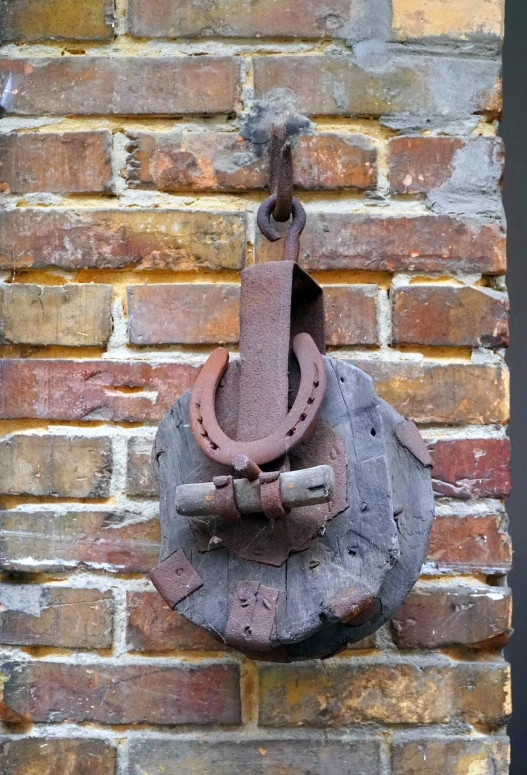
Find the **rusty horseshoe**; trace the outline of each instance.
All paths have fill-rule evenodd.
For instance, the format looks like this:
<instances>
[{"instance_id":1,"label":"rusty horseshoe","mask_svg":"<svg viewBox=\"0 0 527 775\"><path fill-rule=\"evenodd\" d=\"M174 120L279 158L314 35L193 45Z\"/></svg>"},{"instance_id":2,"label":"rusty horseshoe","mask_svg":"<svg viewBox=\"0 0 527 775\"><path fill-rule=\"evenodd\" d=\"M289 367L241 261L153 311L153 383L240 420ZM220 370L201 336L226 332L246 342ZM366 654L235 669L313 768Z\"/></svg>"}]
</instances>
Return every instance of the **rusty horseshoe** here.
<instances>
[{"instance_id":1,"label":"rusty horseshoe","mask_svg":"<svg viewBox=\"0 0 527 775\"><path fill-rule=\"evenodd\" d=\"M216 348L203 366L192 391L189 414L191 429L201 451L210 459L231 467L238 455L245 455L258 466L276 460L302 441L316 420L323 400L326 388L326 377L323 359L313 339L309 334L301 333L294 337L292 348L300 368L300 384L296 398L290 411L274 432L265 438L252 441L234 440L228 437L220 427L215 415L215 401L216 391L229 362L229 353L224 347Z\"/></svg>"}]
</instances>

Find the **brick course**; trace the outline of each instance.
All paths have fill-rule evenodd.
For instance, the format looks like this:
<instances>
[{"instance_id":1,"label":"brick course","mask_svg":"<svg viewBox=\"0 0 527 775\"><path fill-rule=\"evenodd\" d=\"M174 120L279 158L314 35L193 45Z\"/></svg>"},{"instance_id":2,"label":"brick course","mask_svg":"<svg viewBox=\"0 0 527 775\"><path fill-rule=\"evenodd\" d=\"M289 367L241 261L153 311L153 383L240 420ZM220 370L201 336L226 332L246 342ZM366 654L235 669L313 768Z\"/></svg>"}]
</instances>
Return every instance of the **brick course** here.
<instances>
[{"instance_id":1,"label":"brick course","mask_svg":"<svg viewBox=\"0 0 527 775\"><path fill-rule=\"evenodd\" d=\"M261 144L252 144L236 134L203 132L178 134L129 133L127 178L130 185L174 192L189 190L198 191L240 191L266 188L269 175L268 155ZM375 188L377 181L377 154L375 146L365 136L322 133L298 137L294 145L295 169L295 187L306 190L366 190Z\"/></svg>"}]
</instances>

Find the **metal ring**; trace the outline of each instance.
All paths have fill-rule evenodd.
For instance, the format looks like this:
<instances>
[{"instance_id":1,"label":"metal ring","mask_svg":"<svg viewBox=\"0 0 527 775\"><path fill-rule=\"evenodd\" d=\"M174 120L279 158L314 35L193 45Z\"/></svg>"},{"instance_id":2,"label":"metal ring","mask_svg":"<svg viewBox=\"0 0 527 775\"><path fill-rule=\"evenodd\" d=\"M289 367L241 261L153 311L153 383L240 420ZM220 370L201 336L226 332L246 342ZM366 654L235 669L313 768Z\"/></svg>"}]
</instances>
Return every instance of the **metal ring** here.
<instances>
[{"instance_id":1,"label":"metal ring","mask_svg":"<svg viewBox=\"0 0 527 775\"><path fill-rule=\"evenodd\" d=\"M277 231L271 220L273 211L276 203L276 195L272 195L265 200L259 207L257 215L257 224L262 234L271 242L275 242L284 237L285 237L285 244L284 257L294 255L299 249L299 238L305 227L307 218L304 207L298 199L293 198L292 203L292 221L288 232L284 235ZM288 260L297 260L297 258L288 258Z\"/></svg>"}]
</instances>

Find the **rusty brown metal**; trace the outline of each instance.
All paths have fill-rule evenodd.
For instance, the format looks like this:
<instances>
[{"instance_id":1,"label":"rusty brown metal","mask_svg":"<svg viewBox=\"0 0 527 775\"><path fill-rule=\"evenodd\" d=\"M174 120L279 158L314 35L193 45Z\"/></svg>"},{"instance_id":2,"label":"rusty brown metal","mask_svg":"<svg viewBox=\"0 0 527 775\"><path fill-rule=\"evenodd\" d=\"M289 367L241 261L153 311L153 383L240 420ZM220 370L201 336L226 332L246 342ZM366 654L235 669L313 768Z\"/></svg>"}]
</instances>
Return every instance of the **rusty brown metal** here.
<instances>
[{"instance_id":1,"label":"rusty brown metal","mask_svg":"<svg viewBox=\"0 0 527 775\"><path fill-rule=\"evenodd\" d=\"M155 587L168 605L173 608L182 600L203 586L203 581L191 564L182 550L177 550L152 570L150 576Z\"/></svg>"},{"instance_id":2,"label":"rusty brown metal","mask_svg":"<svg viewBox=\"0 0 527 775\"><path fill-rule=\"evenodd\" d=\"M356 589L351 591L347 596L335 599L329 606L330 612L340 620L341 622L350 626L358 626L367 623L380 609L380 601L370 593L364 590Z\"/></svg>"},{"instance_id":3,"label":"rusty brown metal","mask_svg":"<svg viewBox=\"0 0 527 775\"><path fill-rule=\"evenodd\" d=\"M213 478L213 482L215 489L215 496L214 501L216 514L222 519L228 521L237 521L242 517L237 507L234 488L234 480L232 476L227 476L217 476Z\"/></svg>"},{"instance_id":4,"label":"rusty brown metal","mask_svg":"<svg viewBox=\"0 0 527 775\"><path fill-rule=\"evenodd\" d=\"M240 582L231 597L227 624L225 630L225 638L227 645L244 650L266 651L272 647L270 642L275 624L277 604L279 593L277 589L265 586L256 581Z\"/></svg>"},{"instance_id":5,"label":"rusty brown metal","mask_svg":"<svg viewBox=\"0 0 527 775\"><path fill-rule=\"evenodd\" d=\"M300 237L306 225L307 216L304 207L298 199L292 198L292 221L288 230L284 234L276 229L272 222L271 218L277 201L276 195L272 195L260 205L257 214L257 224L261 232L269 241L274 242L284 238L284 249L282 259L298 262L300 247Z\"/></svg>"},{"instance_id":6,"label":"rusty brown metal","mask_svg":"<svg viewBox=\"0 0 527 775\"><path fill-rule=\"evenodd\" d=\"M233 460L233 466L235 470L242 478L246 478L250 481L255 481L259 477L261 470L256 464L245 455L241 454Z\"/></svg>"},{"instance_id":7,"label":"rusty brown metal","mask_svg":"<svg viewBox=\"0 0 527 775\"><path fill-rule=\"evenodd\" d=\"M287 141L287 131L285 125L281 124L273 126L271 138L270 155L270 176L269 187L270 193L276 197L272 213L274 220L284 223L290 219L293 205L293 160L291 143Z\"/></svg>"},{"instance_id":8,"label":"rusty brown metal","mask_svg":"<svg viewBox=\"0 0 527 775\"><path fill-rule=\"evenodd\" d=\"M267 518L273 520L285 517L291 512L285 507L282 500L280 488L280 471L274 472L262 472L259 477L261 492L261 497L263 512Z\"/></svg>"},{"instance_id":9,"label":"rusty brown metal","mask_svg":"<svg viewBox=\"0 0 527 775\"><path fill-rule=\"evenodd\" d=\"M237 455L244 454L259 466L278 459L299 443L316 420L324 397L326 386L326 375L322 357L311 336L307 334L298 334L293 341L293 350L300 368L300 384L294 404L286 416L268 436L252 441L237 441L228 437L220 427L215 415L215 396L218 385L228 365L229 355L225 348L215 349L200 372L193 388L190 409L190 425L198 446L213 461L232 467ZM255 401L254 414L258 413L259 409Z\"/></svg>"},{"instance_id":10,"label":"rusty brown metal","mask_svg":"<svg viewBox=\"0 0 527 775\"><path fill-rule=\"evenodd\" d=\"M413 421L407 420L398 424L395 429L395 435L400 444L410 451L414 456L418 460L424 465L428 467L433 467L433 462L430 453L417 427Z\"/></svg>"}]
</instances>

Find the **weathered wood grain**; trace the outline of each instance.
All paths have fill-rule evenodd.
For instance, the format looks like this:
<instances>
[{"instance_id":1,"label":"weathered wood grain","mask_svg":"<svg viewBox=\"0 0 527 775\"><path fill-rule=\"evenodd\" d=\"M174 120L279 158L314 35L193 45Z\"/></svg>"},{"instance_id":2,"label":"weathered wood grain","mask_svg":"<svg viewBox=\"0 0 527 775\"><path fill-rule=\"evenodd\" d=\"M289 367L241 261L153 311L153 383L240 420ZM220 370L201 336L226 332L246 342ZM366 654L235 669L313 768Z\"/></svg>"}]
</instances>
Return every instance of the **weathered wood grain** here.
<instances>
[{"instance_id":1,"label":"weathered wood grain","mask_svg":"<svg viewBox=\"0 0 527 775\"><path fill-rule=\"evenodd\" d=\"M189 392L181 397L161 423L154 447L154 464L160 483L162 537L162 560L181 547L203 581L203 586L176 606L176 610L223 641L228 616L230 599L240 582L251 581L279 590L275 631L271 639L273 650L261 658L288 660L330 655L347 643L357 642L381 626L397 609L418 578L434 513L430 471L396 440L395 429L404 419L375 394L371 377L346 362L325 358L328 388L320 419L339 434L345 444L347 491L345 508L319 531L320 535L303 550L292 553L281 565L259 563L227 550L214 530L209 538L196 540L200 528L175 511L175 492L178 484L211 481L214 476L230 472L203 456L195 443L188 424ZM217 415L224 431L234 437L237 418L238 363L234 361L229 367L223 387L218 390ZM353 595L376 602L360 626L349 626L338 619L334 603L353 599ZM309 454L314 454L313 441L290 457L293 470L311 465ZM255 532L259 530L259 516L245 518L255 520Z\"/></svg>"}]
</instances>

